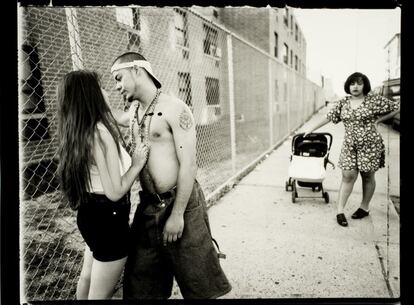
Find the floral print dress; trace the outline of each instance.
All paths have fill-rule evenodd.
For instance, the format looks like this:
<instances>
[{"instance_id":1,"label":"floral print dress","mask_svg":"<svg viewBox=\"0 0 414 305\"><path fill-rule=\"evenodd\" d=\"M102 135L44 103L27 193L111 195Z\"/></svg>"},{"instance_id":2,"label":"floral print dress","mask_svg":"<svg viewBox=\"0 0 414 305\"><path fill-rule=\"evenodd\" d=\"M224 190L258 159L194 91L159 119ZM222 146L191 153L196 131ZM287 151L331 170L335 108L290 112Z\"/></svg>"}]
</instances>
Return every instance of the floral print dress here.
<instances>
[{"instance_id":1,"label":"floral print dress","mask_svg":"<svg viewBox=\"0 0 414 305\"><path fill-rule=\"evenodd\" d=\"M381 136L374 124L377 118L391 111L399 110L399 101L393 101L376 94L369 93L365 96L361 105L354 109L350 105L351 96L347 96L337 102L337 103L327 114L327 118L335 124L341 121L344 123L345 131L345 135L339 160L338 165L342 170L357 170L361 172L373 172L385 166L385 147Z\"/></svg>"}]
</instances>

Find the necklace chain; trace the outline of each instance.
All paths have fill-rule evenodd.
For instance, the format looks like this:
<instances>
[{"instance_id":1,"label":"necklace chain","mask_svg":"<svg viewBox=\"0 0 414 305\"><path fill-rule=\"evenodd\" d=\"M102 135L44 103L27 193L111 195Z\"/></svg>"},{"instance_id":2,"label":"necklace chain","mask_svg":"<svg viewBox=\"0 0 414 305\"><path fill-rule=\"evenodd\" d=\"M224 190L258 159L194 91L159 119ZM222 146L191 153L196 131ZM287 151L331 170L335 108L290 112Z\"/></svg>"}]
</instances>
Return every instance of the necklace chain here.
<instances>
[{"instance_id":1,"label":"necklace chain","mask_svg":"<svg viewBox=\"0 0 414 305\"><path fill-rule=\"evenodd\" d=\"M148 132L149 124L145 124L146 119L149 114L150 116L150 112L151 108L153 110L160 94L162 90L158 89L157 90L156 95L147 108L140 122L139 123L138 116L138 111L140 106L139 102L137 107L136 108L134 116L130 125L131 149L131 156L134 152L137 144L136 139L134 133L134 126L136 122L138 126L138 133L140 136L141 143L144 142L144 138L146 144L148 141Z\"/></svg>"}]
</instances>

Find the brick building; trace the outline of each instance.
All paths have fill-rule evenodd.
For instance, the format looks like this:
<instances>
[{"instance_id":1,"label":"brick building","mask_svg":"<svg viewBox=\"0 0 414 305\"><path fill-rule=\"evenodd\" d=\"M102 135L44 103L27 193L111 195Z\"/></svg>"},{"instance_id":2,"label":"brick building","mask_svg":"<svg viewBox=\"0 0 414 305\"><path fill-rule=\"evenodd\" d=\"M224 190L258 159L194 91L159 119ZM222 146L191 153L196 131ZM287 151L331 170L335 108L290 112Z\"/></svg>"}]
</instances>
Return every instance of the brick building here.
<instances>
[{"instance_id":1,"label":"brick building","mask_svg":"<svg viewBox=\"0 0 414 305\"><path fill-rule=\"evenodd\" d=\"M280 137L303 123L305 119L321 107L324 101L324 92L322 88L306 78L306 40L296 19L292 8L271 8L235 7L223 8L194 6L194 10L205 16L211 21L221 25L242 39L233 39L234 79L235 92L236 116L247 122L253 122L256 126L258 120L269 115L269 109L273 109L270 119L272 126L271 142L277 141ZM264 53L259 56L257 51L248 46L245 41L258 48ZM261 129L271 128L268 124Z\"/></svg>"},{"instance_id":2,"label":"brick building","mask_svg":"<svg viewBox=\"0 0 414 305\"><path fill-rule=\"evenodd\" d=\"M74 69L82 68L95 70L101 74L103 85L109 93L112 105L119 108L123 108L123 102L116 91L108 69L116 55L131 50L140 51L152 64L153 70L163 84L164 91L181 98L192 108L197 125L198 139L198 156L202 155L205 164L216 158L227 158L230 154L230 146L222 140L230 138L231 110L234 106L237 152L249 150L263 151L301 124L324 102L322 89L306 79L306 42L290 9L252 8L203 8L195 7L191 9L143 7L84 7L80 8L20 7L19 12L19 41L21 48L19 63L20 71L20 115L22 140L21 145L21 159L26 167L38 168L39 161L57 160L56 150L58 142L56 112L56 85L64 74ZM33 168L26 180L31 179ZM230 61L228 50L232 52ZM232 87L228 81L232 77ZM230 39L232 46L228 45Z\"/></svg>"},{"instance_id":3,"label":"brick building","mask_svg":"<svg viewBox=\"0 0 414 305\"><path fill-rule=\"evenodd\" d=\"M384 54L386 66L386 70L384 74L384 79L393 79L400 78L401 70L401 50L400 33L397 33L390 39L384 47Z\"/></svg>"}]
</instances>

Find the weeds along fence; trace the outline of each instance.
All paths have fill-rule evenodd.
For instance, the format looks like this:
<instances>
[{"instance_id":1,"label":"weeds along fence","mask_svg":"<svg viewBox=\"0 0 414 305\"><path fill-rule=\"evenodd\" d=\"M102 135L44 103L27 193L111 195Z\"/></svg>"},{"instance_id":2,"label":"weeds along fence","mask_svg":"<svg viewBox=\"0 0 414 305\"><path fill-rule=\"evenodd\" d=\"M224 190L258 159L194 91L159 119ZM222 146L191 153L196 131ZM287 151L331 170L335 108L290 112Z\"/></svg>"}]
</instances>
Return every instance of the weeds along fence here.
<instances>
[{"instance_id":1,"label":"weeds along fence","mask_svg":"<svg viewBox=\"0 0 414 305\"><path fill-rule=\"evenodd\" d=\"M108 91L111 105L115 108L125 109L125 104L116 90L110 74L110 65L116 56L129 50L141 52L151 63L153 70L162 83L164 92L181 98L191 107L196 121L198 178L206 194L210 194L239 171L298 127L324 103L321 88L306 79L304 70L292 68L293 57L288 65L268 52L243 38L243 33L229 32L223 22L213 21L195 8L115 7L32 7L19 7L19 94L21 205L21 259L22 293L24 300L45 300L74 299L77 280L81 269L84 244L76 226L75 215L62 195L56 171L59 158L57 151L59 140L57 124L56 85L63 75L73 70L82 69L96 70L101 76L103 87ZM223 15L241 16L245 11L221 11ZM258 13L268 13L269 9L261 9ZM135 194L140 186L134 185ZM264 35L258 30L256 36Z\"/></svg>"}]
</instances>

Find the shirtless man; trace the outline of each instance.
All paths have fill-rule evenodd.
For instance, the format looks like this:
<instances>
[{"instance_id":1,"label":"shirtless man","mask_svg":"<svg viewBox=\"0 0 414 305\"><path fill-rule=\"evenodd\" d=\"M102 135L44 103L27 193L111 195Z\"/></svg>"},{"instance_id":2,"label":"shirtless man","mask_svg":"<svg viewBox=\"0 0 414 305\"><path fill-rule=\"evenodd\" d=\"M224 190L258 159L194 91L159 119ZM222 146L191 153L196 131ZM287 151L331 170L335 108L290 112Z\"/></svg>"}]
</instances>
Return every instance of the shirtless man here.
<instances>
[{"instance_id":1,"label":"shirtless man","mask_svg":"<svg viewBox=\"0 0 414 305\"><path fill-rule=\"evenodd\" d=\"M174 276L184 298L216 298L229 292L231 287L219 263L218 255L212 241L204 195L196 179L196 135L194 119L190 110L184 102L161 92L161 84L153 73L149 62L140 53L128 52L116 58L110 71L116 83L116 88L131 105L129 111L117 116L118 123L130 129L132 151L141 141L151 147L147 163L139 176L142 189L140 193L140 203L137 208L132 225L132 245L125 269L123 291L124 299L165 299L170 298Z\"/></svg>"}]
</instances>

